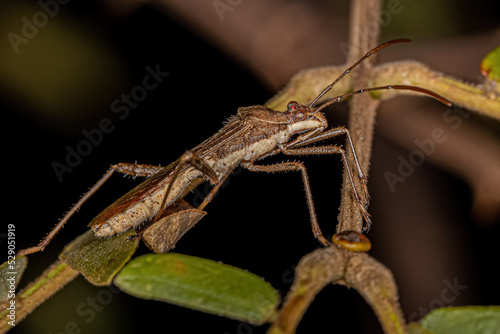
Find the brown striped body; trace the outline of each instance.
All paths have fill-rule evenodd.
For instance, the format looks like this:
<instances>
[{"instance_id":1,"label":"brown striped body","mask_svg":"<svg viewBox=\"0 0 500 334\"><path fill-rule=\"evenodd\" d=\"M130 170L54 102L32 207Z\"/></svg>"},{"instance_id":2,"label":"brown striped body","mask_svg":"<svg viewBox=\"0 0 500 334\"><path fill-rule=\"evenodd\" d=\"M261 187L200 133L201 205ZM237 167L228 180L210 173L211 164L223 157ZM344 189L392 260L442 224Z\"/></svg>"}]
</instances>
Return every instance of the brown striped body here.
<instances>
[{"instance_id":1,"label":"brown striped body","mask_svg":"<svg viewBox=\"0 0 500 334\"><path fill-rule=\"evenodd\" d=\"M320 112L308 117L304 112L297 118L295 112L278 112L262 106L239 108L237 115L229 118L221 129L214 135L190 151L205 162L217 175L219 181L229 172L242 162L252 162L267 154L282 144L286 143L296 133L318 129L324 129L328 126L326 120ZM178 161L171 164L127 193L103 211L89 224L97 236L110 236L138 226L155 217L158 213L167 188L172 181L172 176ZM167 206L182 197L184 192L187 188L198 184L203 180L208 181L201 171L191 166L186 166L173 181L174 183L166 201Z\"/></svg>"},{"instance_id":2,"label":"brown striped body","mask_svg":"<svg viewBox=\"0 0 500 334\"><path fill-rule=\"evenodd\" d=\"M164 168L154 166L122 163L113 166L71 208L58 223L37 246L21 250L17 256L31 254L43 250L57 233L88 198L92 195L116 172L132 176L148 176L151 177L123 196L103 211L89 224L97 236L110 236L141 225L150 220L154 221L175 208L174 201L181 199L189 191L204 181L209 181L215 185L197 209L199 213L209 203L225 179L235 167L241 166L251 171L260 172L300 171L302 178L311 220L313 234L325 247L332 244L323 236L316 216L307 172L303 162L291 161L267 165L258 165L253 162L279 153L287 155L323 155L340 154L351 186L353 196L366 223L362 230L368 232L372 223L367 209L370 201L367 185L367 179L358 160L352 139L347 128L338 127L327 130L327 121L321 111L331 105L357 94L380 90L396 89L422 93L433 97L451 107L451 102L439 95L424 88L405 85L391 85L359 89L328 100L314 109L314 105L346 75L367 58L384 48L394 44L411 42L407 39L397 39L382 44L369 51L328 86L307 106L293 101L289 102L285 112L278 112L262 106L240 108L236 116L229 118L224 126L214 135L190 151L186 151L177 161ZM309 146L314 143L345 134L353 159L349 159L342 147L333 145ZM354 163L357 174L354 178L348 164ZM355 178L362 189L363 197L358 194Z\"/></svg>"}]
</instances>

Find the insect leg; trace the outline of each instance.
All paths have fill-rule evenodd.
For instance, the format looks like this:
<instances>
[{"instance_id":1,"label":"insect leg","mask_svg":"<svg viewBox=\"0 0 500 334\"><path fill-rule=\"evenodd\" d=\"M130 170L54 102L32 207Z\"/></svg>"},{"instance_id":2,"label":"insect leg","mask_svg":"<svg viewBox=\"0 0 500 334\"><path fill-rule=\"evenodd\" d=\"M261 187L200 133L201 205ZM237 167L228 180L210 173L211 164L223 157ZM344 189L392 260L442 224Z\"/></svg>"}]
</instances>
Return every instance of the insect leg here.
<instances>
[{"instance_id":1,"label":"insect leg","mask_svg":"<svg viewBox=\"0 0 500 334\"><path fill-rule=\"evenodd\" d=\"M197 209L199 210L203 210L212 200L215 195L218 191L219 189L225 182L234 169L234 167L229 170L217 184L213 187L208 195L204 198L203 202L199 205Z\"/></svg>"},{"instance_id":2,"label":"insect leg","mask_svg":"<svg viewBox=\"0 0 500 334\"><path fill-rule=\"evenodd\" d=\"M281 150L283 154L290 155L326 155L341 154L345 169L346 169L351 185L354 197L358 204L361 212L366 222L366 226L363 230L367 231L371 228L371 219L366 207L367 205L363 205L361 198L358 194L348 162L347 157L344 150L340 147L332 145L328 146L308 147L291 149L287 148L282 148ZM363 188L365 192L365 198L367 195L366 182L363 183ZM365 176L362 174L363 178ZM363 182L363 179L360 180Z\"/></svg>"},{"instance_id":3,"label":"insect leg","mask_svg":"<svg viewBox=\"0 0 500 334\"><path fill-rule=\"evenodd\" d=\"M160 206L160 210L157 215L157 219L162 216L163 212L167 207L167 199L172 189L172 188L180 173L186 165L190 165L200 171L204 174L208 176L213 184L217 184L219 182L219 178L213 169L202 159L198 157L191 151L186 151L179 159L171 178L171 180L165 192L162 202ZM206 206L207 202L203 207Z\"/></svg>"},{"instance_id":4,"label":"insect leg","mask_svg":"<svg viewBox=\"0 0 500 334\"><path fill-rule=\"evenodd\" d=\"M335 137L339 135L345 134L347 138L348 143L351 150L358 175L358 179L359 179L362 185L365 199L365 209L367 209L370 202L370 198L367 186L367 178L363 172L359 162L357 156L349 130L343 127L336 127L315 135L312 137L302 140L295 140L283 146L287 149L301 147L312 143L324 140ZM347 161L344 155L343 157L346 164L348 160Z\"/></svg>"},{"instance_id":5,"label":"insect leg","mask_svg":"<svg viewBox=\"0 0 500 334\"><path fill-rule=\"evenodd\" d=\"M260 172L265 172L294 171L300 171L301 173L306 195L307 202L309 210L313 233L314 237L318 239L324 246L330 246L331 244L323 235L319 226L317 218L315 211L312 193L306 168L302 162L285 162L269 165L256 165L250 162L240 164L245 168L251 171Z\"/></svg>"},{"instance_id":6,"label":"insect leg","mask_svg":"<svg viewBox=\"0 0 500 334\"><path fill-rule=\"evenodd\" d=\"M30 254L45 250L44 249L75 212L77 212L86 200L92 196L111 176L115 172L119 172L127 175L136 176L147 176L154 175L155 170L157 172L161 167L147 165L143 165L127 163L119 163L121 164L111 165L111 166L101 179L84 194L77 203L74 204L70 209L56 225L37 246L24 249L18 252L18 256Z\"/></svg>"},{"instance_id":7,"label":"insect leg","mask_svg":"<svg viewBox=\"0 0 500 334\"><path fill-rule=\"evenodd\" d=\"M130 163L119 163L111 166L113 167L114 171L119 172L128 176L137 177L150 177L157 173L165 167L161 166L157 166L144 164Z\"/></svg>"}]
</instances>

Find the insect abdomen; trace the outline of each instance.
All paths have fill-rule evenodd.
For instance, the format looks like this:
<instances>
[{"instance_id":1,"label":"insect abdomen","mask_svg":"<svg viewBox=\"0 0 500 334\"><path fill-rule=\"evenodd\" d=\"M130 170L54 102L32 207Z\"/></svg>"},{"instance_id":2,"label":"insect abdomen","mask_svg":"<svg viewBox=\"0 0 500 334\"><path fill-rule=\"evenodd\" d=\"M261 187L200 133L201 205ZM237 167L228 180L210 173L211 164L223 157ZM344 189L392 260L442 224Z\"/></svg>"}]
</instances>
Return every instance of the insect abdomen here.
<instances>
[{"instance_id":1,"label":"insect abdomen","mask_svg":"<svg viewBox=\"0 0 500 334\"><path fill-rule=\"evenodd\" d=\"M102 221L97 221L92 224L92 228L96 236L101 237L110 236L121 233L130 228L134 228L153 218L158 214L168 182L141 200L131 205ZM180 176L175 183L168 197L167 203L170 203L177 199L182 192L184 190L191 180L197 177L197 173L193 173L190 177Z\"/></svg>"},{"instance_id":2,"label":"insect abdomen","mask_svg":"<svg viewBox=\"0 0 500 334\"><path fill-rule=\"evenodd\" d=\"M160 189L160 190L152 194L142 201L130 207L124 211L110 218L101 225L92 227L96 236L101 237L110 236L121 233L130 228L136 227L155 216L158 212L164 190Z\"/></svg>"}]
</instances>

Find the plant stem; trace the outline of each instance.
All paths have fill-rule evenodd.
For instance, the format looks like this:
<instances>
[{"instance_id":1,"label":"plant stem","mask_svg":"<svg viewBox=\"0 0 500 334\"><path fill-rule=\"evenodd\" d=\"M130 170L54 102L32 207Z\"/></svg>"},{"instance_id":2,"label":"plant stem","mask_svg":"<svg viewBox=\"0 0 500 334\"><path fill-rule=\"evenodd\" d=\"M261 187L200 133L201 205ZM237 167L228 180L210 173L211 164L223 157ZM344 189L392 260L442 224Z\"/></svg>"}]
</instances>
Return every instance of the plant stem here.
<instances>
[{"instance_id":1,"label":"plant stem","mask_svg":"<svg viewBox=\"0 0 500 334\"><path fill-rule=\"evenodd\" d=\"M287 296L285 304L281 309L278 317L268 331L269 334L294 333L303 315L317 294L328 284L334 281L341 279L344 274L344 268L346 263L345 253L336 247L330 247L328 248L320 249L306 255L301 259L296 269L294 282Z\"/></svg>"},{"instance_id":2,"label":"plant stem","mask_svg":"<svg viewBox=\"0 0 500 334\"><path fill-rule=\"evenodd\" d=\"M386 333L405 333L406 329L405 321L398 302L397 286L390 270L366 254L353 253L333 247L316 251L303 257L297 268L294 283L276 320L267 333L294 333L299 321L318 292L329 283L345 284L356 288L374 310ZM350 47L347 67L354 63L377 44L379 26L375 19L378 15L382 2L378 0L369 1L353 0L351 7ZM349 127L361 167L366 175L369 167L376 112L379 101L367 94L359 94L352 98L349 122ZM358 207L357 201L353 198L351 186L346 170L344 171L339 223L337 227L338 232L350 230L362 232L363 220ZM349 79L341 84L349 87L352 82L354 87L368 87L374 60L373 56L359 65ZM285 90L283 95L295 93L292 80L289 90ZM283 96L272 99L269 104L280 104ZM353 161L353 153L347 150L347 160ZM312 72L303 72L301 76L306 77ZM311 91L317 91L316 86ZM361 189L358 183L356 188Z\"/></svg>"},{"instance_id":3,"label":"plant stem","mask_svg":"<svg viewBox=\"0 0 500 334\"><path fill-rule=\"evenodd\" d=\"M368 51L378 44L379 25L376 19L381 7L381 1L377 0L368 1L358 0L353 0L351 6L348 66L356 62ZM379 101L373 99L367 94L359 94L352 97L349 118L349 128L351 135L361 167L366 176L368 175L376 113ZM352 230L362 233L363 221L357 202L354 198L348 176L344 170L340 210L337 228L337 232ZM375 58L372 56L361 63L351 74L353 82L353 87L368 87L368 83ZM353 161L352 151L347 150L347 161ZM362 194L361 187L357 184L358 193Z\"/></svg>"},{"instance_id":4,"label":"plant stem","mask_svg":"<svg viewBox=\"0 0 500 334\"><path fill-rule=\"evenodd\" d=\"M58 260L48 268L34 281L17 294L15 301L15 324L19 323L22 320L42 303L49 298L80 274L63 262ZM0 310L3 310L0 314L0 333L4 333L13 327L9 323L10 319L8 316L7 307L9 306L6 301L0 305Z\"/></svg>"},{"instance_id":5,"label":"plant stem","mask_svg":"<svg viewBox=\"0 0 500 334\"><path fill-rule=\"evenodd\" d=\"M277 317L268 331L269 334L277 334L294 333L303 315L316 296L325 286L331 282L348 286L356 289L373 309L377 316L385 332L391 334L400 334L406 332L405 321L398 300L397 286L390 270L367 254L363 253L354 253L335 247L330 247L317 250L304 256L300 261L296 269L295 279L284 304Z\"/></svg>"},{"instance_id":6,"label":"plant stem","mask_svg":"<svg viewBox=\"0 0 500 334\"><path fill-rule=\"evenodd\" d=\"M417 86L428 89L436 93L445 97L455 105L461 107L478 112L486 116L500 120L500 86L497 86L497 90L488 89L485 85L477 85L466 83L460 80L447 75L442 74L421 63L414 61L399 61L385 64L375 67L371 77L373 81L372 86L380 86L398 83ZM393 91L381 91L375 95L383 98L387 98L400 93L412 94L411 92Z\"/></svg>"},{"instance_id":7,"label":"plant stem","mask_svg":"<svg viewBox=\"0 0 500 334\"><path fill-rule=\"evenodd\" d=\"M406 333L406 325L404 317L400 307L397 286L390 270L382 264L365 253L354 254L350 257L346 267L344 280L346 285L357 290L372 308L376 314L385 333L396 334Z\"/></svg>"}]
</instances>

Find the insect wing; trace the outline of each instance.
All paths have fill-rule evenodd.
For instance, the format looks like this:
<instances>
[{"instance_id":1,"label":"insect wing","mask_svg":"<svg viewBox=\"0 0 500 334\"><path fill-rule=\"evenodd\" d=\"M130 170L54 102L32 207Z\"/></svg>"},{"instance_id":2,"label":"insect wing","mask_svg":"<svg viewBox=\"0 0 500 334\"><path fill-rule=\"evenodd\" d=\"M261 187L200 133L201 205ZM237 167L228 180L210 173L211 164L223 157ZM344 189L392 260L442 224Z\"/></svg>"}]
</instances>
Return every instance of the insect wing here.
<instances>
[{"instance_id":1,"label":"insect wing","mask_svg":"<svg viewBox=\"0 0 500 334\"><path fill-rule=\"evenodd\" d=\"M177 161L167 166L159 172L141 183L121 197L109 206L93 219L88 226L90 227L99 226L114 216L121 213L147 197L158 189L164 186L176 165Z\"/></svg>"}]
</instances>

